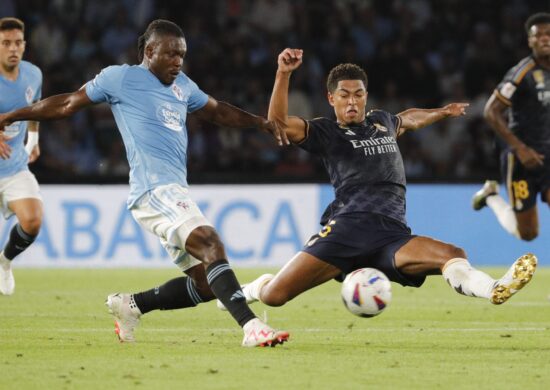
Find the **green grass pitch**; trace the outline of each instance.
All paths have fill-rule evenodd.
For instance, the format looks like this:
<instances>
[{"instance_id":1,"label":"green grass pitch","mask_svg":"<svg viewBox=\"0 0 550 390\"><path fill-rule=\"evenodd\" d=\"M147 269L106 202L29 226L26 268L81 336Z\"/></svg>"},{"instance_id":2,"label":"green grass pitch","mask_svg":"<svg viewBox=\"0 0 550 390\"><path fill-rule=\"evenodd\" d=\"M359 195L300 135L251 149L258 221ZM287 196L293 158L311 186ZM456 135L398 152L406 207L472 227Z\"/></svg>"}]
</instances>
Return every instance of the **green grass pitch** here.
<instances>
[{"instance_id":1,"label":"green grass pitch","mask_svg":"<svg viewBox=\"0 0 550 390\"><path fill-rule=\"evenodd\" d=\"M266 310L270 325L288 330L292 334L289 343L275 348L247 349L241 347L242 332L226 312L217 311L214 301L187 310L154 312L144 316L136 333L137 344L120 344L114 335L113 322L103 303L107 294L118 291L137 291L152 287L178 275L175 269L60 270L16 269L16 293L10 297L0 296L0 389L176 389L546 389L550 388L550 269L540 268L531 284L503 306L493 306L484 300L460 296L450 289L440 277L432 276L421 289L404 288L393 284L393 302L381 316L370 319L354 317L346 311L340 299L338 283L332 282L308 292L281 308L269 308L257 303L252 307L261 317ZM240 269L237 273L242 282L250 280L266 270ZM494 276L502 274L504 269L487 269Z\"/></svg>"}]
</instances>

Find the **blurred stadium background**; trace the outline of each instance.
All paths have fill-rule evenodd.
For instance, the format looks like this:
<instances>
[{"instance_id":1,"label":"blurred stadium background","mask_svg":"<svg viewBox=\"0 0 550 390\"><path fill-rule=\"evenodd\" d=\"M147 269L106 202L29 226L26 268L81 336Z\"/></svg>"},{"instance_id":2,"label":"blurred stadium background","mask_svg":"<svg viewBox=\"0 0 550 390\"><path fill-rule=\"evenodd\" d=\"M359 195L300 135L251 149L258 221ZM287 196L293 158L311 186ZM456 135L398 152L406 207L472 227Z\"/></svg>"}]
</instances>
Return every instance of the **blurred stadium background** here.
<instances>
[{"instance_id":1,"label":"blurred stadium background","mask_svg":"<svg viewBox=\"0 0 550 390\"><path fill-rule=\"evenodd\" d=\"M153 18L167 18L183 27L189 48L184 70L207 94L265 116L276 68L276 56L285 46L305 49L305 65L293 75L290 97L290 113L308 118L334 115L326 100L325 77L333 65L351 61L365 67L369 76L369 108L382 108L395 114L410 107L434 107L458 100L471 102L467 117L443 122L399 140L409 182L430 184L426 186L411 186L408 199L409 221L418 234L433 235L465 247L476 261L486 264L506 264L526 250L548 253L550 234L547 205L541 205L541 234L534 243L523 243L504 233L488 209L476 214L469 207L469 197L484 179L500 177L495 137L482 117L484 104L507 69L529 54L523 23L531 13L550 10L550 1L522 0L337 0L205 0L197 1L157 0L0 0L0 16L17 16L26 22L27 51L24 58L38 65L44 73L43 96L75 90L94 77L106 65L137 62L137 38ZM41 124L41 157L32 167L46 195L46 222L39 240L24 256L20 264L53 264L61 258L77 264L150 264L151 257L161 256L141 248L142 237L124 210L125 185L120 187L115 198L109 196L113 188L105 188L102 196L80 193L75 189L44 184L127 184L128 170L124 148L108 105L99 105L65 120ZM189 182L193 184L322 183L328 181L319 160L295 147L279 148L268 134L215 127L188 117L190 140L188 154ZM232 259L262 261L270 245L282 245L282 251L268 253L280 263L300 247L302 241L317 228L318 209L326 203L327 188L314 185L303 189L291 187L290 202L284 195L262 198L262 189L248 191L246 202L219 200L219 189L199 190L199 201L230 247L235 247ZM241 233L243 223L257 235L262 232L261 238ZM7 223L0 234L5 238L10 227ZM119 245L129 247L133 252L118 251ZM308 192L310 198L300 198L300 191ZM438 186L446 182L457 186Z\"/></svg>"}]
</instances>

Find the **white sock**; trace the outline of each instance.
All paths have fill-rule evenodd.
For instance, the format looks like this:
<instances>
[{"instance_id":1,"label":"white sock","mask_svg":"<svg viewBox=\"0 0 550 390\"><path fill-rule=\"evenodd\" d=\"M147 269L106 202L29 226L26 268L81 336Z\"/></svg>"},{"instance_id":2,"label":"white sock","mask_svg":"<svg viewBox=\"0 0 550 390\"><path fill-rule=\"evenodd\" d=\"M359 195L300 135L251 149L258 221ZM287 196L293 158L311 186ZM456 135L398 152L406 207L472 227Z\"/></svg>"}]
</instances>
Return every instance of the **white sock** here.
<instances>
[{"instance_id":1,"label":"white sock","mask_svg":"<svg viewBox=\"0 0 550 390\"><path fill-rule=\"evenodd\" d=\"M1 252L0 253L0 266L6 271L8 271L11 267L11 260L7 259L4 255L3 251Z\"/></svg>"},{"instance_id":2,"label":"white sock","mask_svg":"<svg viewBox=\"0 0 550 390\"><path fill-rule=\"evenodd\" d=\"M485 298L489 299L496 281L487 274L472 267L466 258L455 258L448 261L445 265L443 271L443 276L450 286L455 289L458 293L468 296Z\"/></svg>"},{"instance_id":3,"label":"white sock","mask_svg":"<svg viewBox=\"0 0 550 390\"><path fill-rule=\"evenodd\" d=\"M263 274L255 280L247 285L243 288L243 292L248 301L256 300L257 301L261 301L260 296L261 290L265 284L266 284L274 278L274 275L270 274Z\"/></svg>"},{"instance_id":4,"label":"white sock","mask_svg":"<svg viewBox=\"0 0 550 390\"><path fill-rule=\"evenodd\" d=\"M502 227L509 233L513 235L518 238L520 238L519 233L517 227L517 220L514 212L512 208L500 195L497 194L487 197L486 202L488 206L492 209Z\"/></svg>"}]
</instances>

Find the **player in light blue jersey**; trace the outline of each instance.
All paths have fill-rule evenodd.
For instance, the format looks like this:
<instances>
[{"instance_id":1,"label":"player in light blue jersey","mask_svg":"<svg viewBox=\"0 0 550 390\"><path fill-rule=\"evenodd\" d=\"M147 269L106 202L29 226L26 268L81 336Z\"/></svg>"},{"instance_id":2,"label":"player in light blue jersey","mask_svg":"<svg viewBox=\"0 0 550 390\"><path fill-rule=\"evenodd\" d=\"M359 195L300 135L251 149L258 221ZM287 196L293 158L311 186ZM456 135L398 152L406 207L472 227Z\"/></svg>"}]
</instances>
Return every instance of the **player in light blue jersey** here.
<instances>
[{"instance_id":1,"label":"player in light blue jersey","mask_svg":"<svg viewBox=\"0 0 550 390\"><path fill-rule=\"evenodd\" d=\"M271 132L281 144L287 142L286 135L271 122L208 96L181 71L187 48L183 33L176 24L164 20L154 20L138 41L140 65L133 66L125 65L108 67L78 91L50 97L27 108L0 116L0 129L17 120L46 120L66 117L85 107L104 101L110 105L125 145L130 168L130 192L128 206L133 216L143 227L157 235L174 261L188 276L171 280L159 287L136 294L110 294L106 303L115 318L116 331L121 341L134 341L134 329L141 315L156 309L165 310L192 307L218 297L244 330L243 346L258 346L275 345L288 339L289 333L272 329L257 318L247 305L238 281L228 263L224 247L217 233L188 194L186 176L187 130L185 125L187 114L221 125L239 128L257 128Z\"/></svg>"},{"instance_id":2,"label":"player in light blue jersey","mask_svg":"<svg viewBox=\"0 0 550 390\"><path fill-rule=\"evenodd\" d=\"M28 163L36 161L40 153L38 145L38 122L16 121L7 126L2 136L3 143L0 148L0 208L6 219L15 214L18 222L11 230L8 241L0 254L0 293L6 295L14 294L15 282L12 270L12 260L32 244L39 232L41 226L43 210L41 197L38 184L34 176L28 169ZM0 114L28 106L41 98L42 74L39 68L21 59L25 50L24 24L21 20L14 18L1 18L0 23ZM27 144L23 143L28 129Z\"/></svg>"}]
</instances>

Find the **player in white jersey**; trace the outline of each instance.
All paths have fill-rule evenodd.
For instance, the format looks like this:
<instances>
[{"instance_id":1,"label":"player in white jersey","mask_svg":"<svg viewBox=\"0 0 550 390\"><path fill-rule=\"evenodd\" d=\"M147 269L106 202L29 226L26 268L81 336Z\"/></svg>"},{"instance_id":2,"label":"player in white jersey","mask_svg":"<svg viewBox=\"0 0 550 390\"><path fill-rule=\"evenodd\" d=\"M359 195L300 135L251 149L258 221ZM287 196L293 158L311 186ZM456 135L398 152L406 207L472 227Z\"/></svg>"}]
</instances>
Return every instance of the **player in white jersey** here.
<instances>
[{"instance_id":1,"label":"player in white jersey","mask_svg":"<svg viewBox=\"0 0 550 390\"><path fill-rule=\"evenodd\" d=\"M39 232L42 220L42 202L37 181L28 168L28 163L36 161L40 153L38 145L38 122L16 121L7 126L2 136L3 143L0 148L0 207L5 219L15 215L18 221L11 230L7 244L0 253L0 294L9 295L14 294L15 282L12 270L12 260L32 244ZM39 68L32 64L21 59L25 50L24 23L16 18L1 18L0 23L0 114L31 105L41 98L42 74ZM28 129L27 144L23 143Z\"/></svg>"},{"instance_id":2,"label":"player in white jersey","mask_svg":"<svg viewBox=\"0 0 550 390\"><path fill-rule=\"evenodd\" d=\"M130 192L128 206L133 216L143 227L157 235L174 261L188 276L171 280L159 287L137 294L111 294L106 302L115 318L116 330L121 341L134 341L133 331L141 315L155 309L165 310L191 307L216 297L221 300L244 330L243 346L261 346L278 344L288 340L288 333L274 330L259 320L247 305L238 281L228 263L224 247L217 233L188 194L186 163L187 142L186 117L188 113L217 124L239 128L258 128L271 132L282 144L287 138L273 123L223 102L218 101L202 92L195 83L182 72L183 60L187 50L183 33L177 25L165 20L154 20L138 41L140 65L131 66L127 65L108 67L78 91L50 97L27 108L0 116L0 129L17 120L46 120L66 117L85 107L102 102L109 103L124 141L130 168Z\"/></svg>"}]
</instances>

